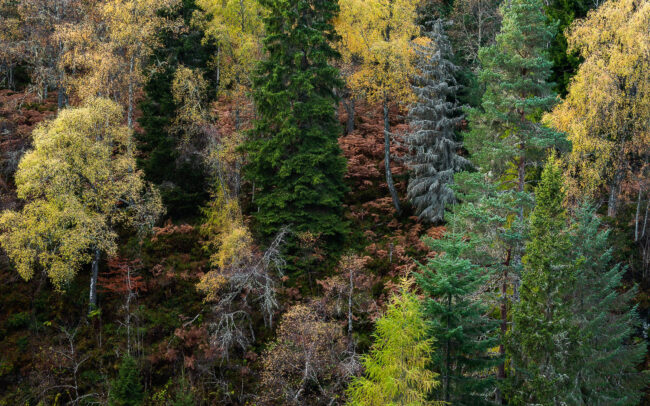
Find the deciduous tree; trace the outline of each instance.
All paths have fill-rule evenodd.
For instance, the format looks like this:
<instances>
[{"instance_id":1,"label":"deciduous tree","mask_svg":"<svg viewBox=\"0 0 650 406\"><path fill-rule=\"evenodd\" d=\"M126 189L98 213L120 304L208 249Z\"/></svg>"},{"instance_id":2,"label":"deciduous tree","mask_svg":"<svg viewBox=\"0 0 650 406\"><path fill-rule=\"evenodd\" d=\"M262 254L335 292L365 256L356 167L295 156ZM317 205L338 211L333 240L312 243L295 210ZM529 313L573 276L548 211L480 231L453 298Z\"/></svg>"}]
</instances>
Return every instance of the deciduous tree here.
<instances>
[{"instance_id":1,"label":"deciduous tree","mask_svg":"<svg viewBox=\"0 0 650 406\"><path fill-rule=\"evenodd\" d=\"M384 316L377 320L374 344L369 354L362 356L362 363L365 370L365 376L356 378L350 383L348 390L348 405L360 406L401 405L443 405L443 402L429 401L429 393L441 384L437 379L437 374L427 368L433 351L433 341L426 337L427 326L423 316L421 306L416 296L408 291L410 282L404 280L401 285L401 291L393 296Z\"/></svg>"},{"instance_id":2,"label":"deciduous tree","mask_svg":"<svg viewBox=\"0 0 650 406\"><path fill-rule=\"evenodd\" d=\"M650 153L650 133L646 120L650 113L650 37L647 30L650 25L650 5L647 1L631 0L610 0L589 14L586 19L577 21L570 29L567 37L570 51L577 51L584 60L570 85L567 97L547 118L548 122L558 129L566 132L573 148L566 158L569 198L574 201L585 195L597 199L604 188L607 192L608 216L615 217L618 211L623 184L647 177L648 157ZM640 182L634 189L638 190L646 182Z\"/></svg>"},{"instance_id":3,"label":"deciduous tree","mask_svg":"<svg viewBox=\"0 0 650 406\"><path fill-rule=\"evenodd\" d=\"M357 68L347 80L351 89L371 102L379 102L383 104L384 116L384 162L386 179L393 203L397 212L401 211L399 197L394 185L390 164L391 155L390 151L391 139L389 113L390 103L407 103L414 100L409 77L415 72L412 61L414 56L410 41L419 34L419 27L416 22L418 0L342 0L340 14L336 20L336 28L341 37L340 48L345 61L356 59L361 61Z\"/></svg>"},{"instance_id":4,"label":"deciduous tree","mask_svg":"<svg viewBox=\"0 0 650 406\"><path fill-rule=\"evenodd\" d=\"M143 233L153 225L163 211L158 192L143 180L141 172L136 170L132 132L122 124L123 112L120 106L106 99L92 99L82 107L63 110L57 118L34 131L34 149L26 154L20 162L16 178L19 197L28 202L20 212L5 211L0 218L0 225L5 232L0 236L0 241L24 279L28 280L33 276L35 268L42 267L57 288L62 289L78 272L85 263L93 261L89 300L91 308L97 304L96 289L99 263L102 252L113 256L116 252L116 225L133 226Z\"/></svg>"}]
</instances>

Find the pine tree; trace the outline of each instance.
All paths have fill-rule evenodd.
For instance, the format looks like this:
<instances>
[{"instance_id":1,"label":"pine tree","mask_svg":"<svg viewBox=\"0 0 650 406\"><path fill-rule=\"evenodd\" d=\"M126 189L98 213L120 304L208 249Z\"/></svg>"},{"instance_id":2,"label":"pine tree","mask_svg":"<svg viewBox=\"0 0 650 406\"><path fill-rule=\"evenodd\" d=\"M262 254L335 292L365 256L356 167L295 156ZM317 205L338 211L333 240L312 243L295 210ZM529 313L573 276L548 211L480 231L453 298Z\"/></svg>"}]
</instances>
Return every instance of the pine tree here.
<instances>
[{"instance_id":1,"label":"pine tree","mask_svg":"<svg viewBox=\"0 0 650 406\"><path fill-rule=\"evenodd\" d=\"M424 306L425 317L429 322L431 335L440 348L433 358L433 364L441 375L442 386L436 393L441 399L454 405L476 406L493 404L488 399L488 394L494 391L496 384L494 377L489 371L501 360L490 353L490 349L496 346L498 341L497 322L488 318L489 307L478 293L478 289L485 284L489 276L479 267L463 256L473 248L471 242L461 235L451 232L441 240L426 240L432 250L441 253L424 265L420 265L420 273L415 275L418 285L427 296Z\"/></svg>"},{"instance_id":2,"label":"pine tree","mask_svg":"<svg viewBox=\"0 0 650 406\"><path fill-rule=\"evenodd\" d=\"M481 173L466 176L468 183L481 190L488 189L492 195L477 199L479 206L473 203L465 211L490 234L495 234L484 226L496 221L504 227L493 242L483 238L486 243L486 254L499 252L491 266L500 270L502 335L507 331L509 292L513 292L513 301L517 302L519 293L519 277L525 227L526 204L530 199L526 190L527 176L537 174L530 168L540 165L549 147L565 148L565 141L561 135L542 126L539 122L541 115L555 104L556 96L552 90L553 84L549 82L552 64L548 56L547 44L552 40L555 31L544 14L544 6L542 0L513 0L502 3L500 8L503 19L501 28L494 45L479 50L479 58L483 67L479 74L479 79L485 90L480 107L469 110L470 132L465 135L464 145L470 153L472 162ZM505 364L499 366L499 378L505 378ZM513 208L517 211L517 221L508 220ZM487 188L480 183L493 184ZM504 345L499 350L504 355Z\"/></svg>"},{"instance_id":3,"label":"pine tree","mask_svg":"<svg viewBox=\"0 0 650 406\"><path fill-rule=\"evenodd\" d=\"M416 296L408 291L410 282L404 281L398 294L393 295L385 314L376 323L375 341L369 354L363 356L362 363L365 369L366 377L359 377L352 381L348 389L349 400L348 405L357 406L408 405L412 406L429 405L437 405L441 402L432 402L427 400L430 392L440 384L435 373L427 368L431 360L432 340L426 338L426 323L423 317L421 306Z\"/></svg>"},{"instance_id":4,"label":"pine tree","mask_svg":"<svg viewBox=\"0 0 650 406\"><path fill-rule=\"evenodd\" d=\"M530 217L530 239L526 246L526 254L523 259L524 268L522 273L521 300L514 304L512 318L515 325L508 336L507 342L509 355L516 372L509 379L507 393L512 405L527 405L532 404L553 405L566 400L566 387L572 378L567 373L573 363L578 361L575 345L579 333L574 322L569 298L576 280L575 269L569 257L571 247L569 235L566 229L567 214L562 202L566 196L563 186L562 172L558 162L551 155L544 169L540 183L536 190L536 205Z\"/></svg>"},{"instance_id":5,"label":"pine tree","mask_svg":"<svg viewBox=\"0 0 650 406\"><path fill-rule=\"evenodd\" d=\"M128 355L123 357L120 367L118 378L113 382L109 398L109 406L135 406L142 405L144 400L144 394L142 386L140 382L139 371L135 359Z\"/></svg>"},{"instance_id":6,"label":"pine tree","mask_svg":"<svg viewBox=\"0 0 650 406\"><path fill-rule=\"evenodd\" d=\"M583 204L577 209L570 232L571 257L576 265L576 282L572 287L572 312L581 338L577 351L581 361L571 364L569 376L576 378L570 380L565 400L570 404L581 405L637 405L642 395L642 389L648 382L648 376L636 369L643 362L646 351L646 344L633 338L640 322L636 309L629 304L637 292L634 288L621 293L621 283L625 269L618 264L612 265L613 251L609 243L609 231L601 231L602 225L593 207Z\"/></svg>"},{"instance_id":7,"label":"pine tree","mask_svg":"<svg viewBox=\"0 0 650 406\"><path fill-rule=\"evenodd\" d=\"M456 129L463 118L455 98L460 89L454 76L458 69L451 61L453 57L451 45L444 31L443 22L439 19L432 24L431 31L426 33L424 44L415 44L417 59L413 90L418 100L410 107L409 114L410 126L415 130L403 138L410 153L404 158L411 170L411 178L408 185L408 194L420 218L433 222L443 221L445 206L454 203L454 194L449 186L453 181L454 174L470 166L469 162L458 154L460 145L455 134Z\"/></svg>"},{"instance_id":8,"label":"pine tree","mask_svg":"<svg viewBox=\"0 0 650 406\"><path fill-rule=\"evenodd\" d=\"M494 45L480 50L479 57L483 66L479 76L486 89L482 101L481 108L471 109L469 115L471 130L465 137L465 145L472 155L472 163L505 187L524 191L527 167L541 163L547 148L565 145L561 135L542 126L539 122L540 115L551 108L556 100L556 95L552 90L553 84L549 82L552 64L548 56L547 44L552 40L555 31L553 26L548 25L541 0L511 0L500 6L503 17L502 27Z\"/></svg>"},{"instance_id":9,"label":"pine tree","mask_svg":"<svg viewBox=\"0 0 650 406\"><path fill-rule=\"evenodd\" d=\"M329 63L339 55L330 45L337 37L331 22L338 12L337 2L332 0L262 0L262 4L269 9L265 18L266 32L264 47L268 57L259 64L253 79L253 95L259 116L250 135L251 139L246 145L249 161L245 172L254 189L254 204L259 208L254 214L262 234L269 236L285 225L298 233L308 232L318 237L332 248L341 245L346 228L342 215L342 201L346 189L343 180L346 164L336 140L341 130L335 112L337 99L333 89L342 87L337 70ZM295 251L295 243L288 246L289 251Z\"/></svg>"}]
</instances>

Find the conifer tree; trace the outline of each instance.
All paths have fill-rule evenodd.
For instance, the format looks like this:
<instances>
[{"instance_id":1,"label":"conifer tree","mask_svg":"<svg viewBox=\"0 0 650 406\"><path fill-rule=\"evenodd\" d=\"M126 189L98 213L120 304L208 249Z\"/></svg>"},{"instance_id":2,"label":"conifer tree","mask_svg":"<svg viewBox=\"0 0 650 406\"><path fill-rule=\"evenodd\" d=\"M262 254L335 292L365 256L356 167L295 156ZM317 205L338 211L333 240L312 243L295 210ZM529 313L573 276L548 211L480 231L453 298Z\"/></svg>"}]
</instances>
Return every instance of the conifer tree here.
<instances>
[{"instance_id":1,"label":"conifer tree","mask_svg":"<svg viewBox=\"0 0 650 406\"><path fill-rule=\"evenodd\" d=\"M648 376L636 368L645 360L646 344L633 338L640 321L635 307L630 306L630 302L637 292L634 288L621 293L621 283L625 269L618 264L612 265L613 251L609 243L609 231L602 231L602 225L593 207L583 204L577 209L569 235L571 258L576 265L576 281L572 288L572 312L581 339L577 348L579 361L572 364L568 374L571 378L565 398L568 404L583 405L637 405L642 395L642 389L648 382Z\"/></svg>"},{"instance_id":2,"label":"conifer tree","mask_svg":"<svg viewBox=\"0 0 650 406\"><path fill-rule=\"evenodd\" d=\"M503 17L501 29L496 38L495 44L479 51L479 58L483 67L479 74L479 79L485 90L480 107L469 110L470 131L465 135L464 145L471 154L471 160L481 173L466 175L466 183L480 190L490 190L490 195L477 200L465 209L471 221L485 229L484 225L497 221L503 229L492 242L485 239L485 251L496 261L491 261L492 267L499 268L498 278L501 285L501 304L502 334L507 331L509 292L513 292L514 301L518 301L519 279L525 227L525 211L530 198L526 189L527 170L540 164L549 147L564 148L565 141L561 135L542 126L539 122L541 115L555 104L556 96L552 91L553 85L550 81L552 63L548 56L547 44L552 40L555 31L544 14L544 6L542 0L513 0L502 3L500 10ZM499 367L499 378L505 378L505 364ZM517 221L507 220L514 209L517 214ZM505 348L501 345L500 352L504 355ZM493 185L488 187L481 184L486 182Z\"/></svg>"},{"instance_id":3,"label":"conifer tree","mask_svg":"<svg viewBox=\"0 0 650 406\"><path fill-rule=\"evenodd\" d=\"M427 368L431 360L432 340L426 338L426 323L423 317L421 306L416 296L408 291L410 281L403 281L400 293L393 295L384 316L379 319L376 324L375 342L370 352L361 359L365 370L365 377L359 377L352 381L348 389L349 398L348 405L353 406L408 405L412 406L437 405L442 403L427 400L430 392L440 384L436 374Z\"/></svg>"},{"instance_id":4,"label":"conifer tree","mask_svg":"<svg viewBox=\"0 0 650 406\"><path fill-rule=\"evenodd\" d=\"M433 222L443 221L445 206L454 202L454 194L449 186L453 181L454 174L470 166L469 162L457 153L460 145L454 132L463 119L459 106L455 99L460 87L457 83L454 75L458 69L451 61L453 57L451 45L444 31L443 22L439 20L433 23L430 32L425 33L424 44L414 43L417 56L416 69L417 73L413 79L414 84L413 88L417 101L410 107L409 114L410 124L414 131L403 137L409 152L405 159L412 172L408 187L408 194L420 218Z\"/></svg>"},{"instance_id":5,"label":"conifer tree","mask_svg":"<svg viewBox=\"0 0 650 406\"><path fill-rule=\"evenodd\" d=\"M144 398L144 394L142 386L140 382L139 371L135 359L128 355L123 357L120 367L118 378L113 382L109 398L109 406L138 406L143 404Z\"/></svg>"},{"instance_id":6,"label":"conifer tree","mask_svg":"<svg viewBox=\"0 0 650 406\"><path fill-rule=\"evenodd\" d=\"M564 145L561 135L542 126L539 122L540 115L551 108L556 100L556 95L552 90L553 84L549 82L552 64L548 56L547 45L553 37L555 31L553 26L548 25L541 0L511 0L500 6L503 17L502 27L494 45L480 50L479 55L483 68L480 73L480 80L486 88L480 108L470 109L469 116L471 131L465 136L465 145L472 155L472 161L482 172L490 174L491 178L509 188L524 191L527 167L541 163L547 148Z\"/></svg>"},{"instance_id":7,"label":"conifer tree","mask_svg":"<svg viewBox=\"0 0 650 406\"><path fill-rule=\"evenodd\" d=\"M516 372L509 379L507 393L512 405L527 405L532 404L551 405L566 400L565 389L571 378L567 373L573 362L578 362L575 346L579 332L573 320L570 297L576 278L575 269L569 257L571 247L568 233L566 229L567 214L562 202L566 197L563 185L562 172L558 162L551 155L544 169L540 183L536 190L536 205L530 217L530 239L526 246L526 254L523 259L524 268L522 273L521 300L513 308L513 322L516 326L507 337L508 351Z\"/></svg>"},{"instance_id":8,"label":"conifer tree","mask_svg":"<svg viewBox=\"0 0 650 406\"><path fill-rule=\"evenodd\" d=\"M337 141L340 129L335 113L337 99L333 89L342 87L337 70L329 63L339 55L330 45L337 37L331 22L338 12L337 2L332 0L262 0L262 5L268 8L268 15L265 19L266 33L264 48L268 57L257 66L253 81L253 95L259 116L251 133L251 139L246 145L249 161L245 172L254 187L254 204L259 208L254 214L262 234L269 236L287 225L296 233L308 232L319 237L332 248L341 244L346 227L342 217L342 201L345 191L343 179L346 164Z\"/></svg>"},{"instance_id":9,"label":"conifer tree","mask_svg":"<svg viewBox=\"0 0 650 406\"><path fill-rule=\"evenodd\" d=\"M427 239L427 244L433 250L441 253L424 265L420 265L420 273L415 275L418 285L427 296L424 306L424 314L430 326L431 335L439 347L433 358L433 365L440 373L442 384L440 389L435 392L439 398L454 405L476 406L493 404L488 399L489 393L494 391L496 384L494 377L490 371L500 360L488 351L497 345L497 322L488 318L489 306L478 293L478 289L485 284L489 276L479 267L463 256L473 248L472 243L460 234L451 232L441 240Z\"/></svg>"}]
</instances>

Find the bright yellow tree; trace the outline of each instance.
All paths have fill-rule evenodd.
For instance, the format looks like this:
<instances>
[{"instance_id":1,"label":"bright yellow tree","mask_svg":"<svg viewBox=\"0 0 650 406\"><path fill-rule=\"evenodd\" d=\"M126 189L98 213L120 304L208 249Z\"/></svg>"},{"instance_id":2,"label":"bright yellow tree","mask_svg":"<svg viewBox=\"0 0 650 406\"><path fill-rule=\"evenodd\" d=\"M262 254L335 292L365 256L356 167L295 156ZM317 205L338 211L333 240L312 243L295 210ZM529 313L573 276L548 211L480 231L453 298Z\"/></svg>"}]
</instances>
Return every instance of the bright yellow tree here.
<instances>
[{"instance_id":1,"label":"bright yellow tree","mask_svg":"<svg viewBox=\"0 0 650 406\"><path fill-rule=\"evenodd\" d=\"M351 64L354 59L361 61L347 79L348 85L354 92L372 102L382 102L384 111L385 151L385 168L387 182L396 211L400 211L399 199L394 186L390 166L390 126L388 114L391 103L408 103L414 99L409 79L414 72L413 62L414 54L410 41L419 35L419 27L416 23L418 0L340 0L340 13L335 23L337 31L341 37L339 49L345 63Z\"/></svg>"},{"instance_id":2,"label":"bright yellow tree","mask_svg":"<svg viewBox=\"0 0 650 406\"><path fill-rule=\"evenodd\" d=\"M557 128L566 132L573 145L573 150L566 158L569 186L569 198L577 199L584 195L597 198L602 190L608 190L608 216L616 216L622 184L645 178L650 154L650 128L647 121L650 116L650 3L646 0L609 0L582 20L577 21L570 29L567 36L570 50L577 50L585 60L570 85L567 98L546 117L546 121Z\"/></svg>"},{"instance_id":3,"label":"bright yellow tree","mask_svg":"<svg viewBox=\"0 0 650 406\"><path fill-rule=\"evenodd\" d=\"M43 269L57 289L63 289L85 264L92 261L92 272L90 290L90 307L96 306L96 289L98 268L102 253L112 255L116 254L116 225L132 227L143 233L150 229L163 211L162 205L158 192L143 180L142 173L136 169L132 132L123 124L123 109L108 99L91 99L81 107L62 110L56 119L37 128L34 132L34 148L22 158L16 174L17 196L28 202L20 212L6 210L0 217L0 243L24 279L29 281L37 267Z\"/></svg>"}]
</instances>

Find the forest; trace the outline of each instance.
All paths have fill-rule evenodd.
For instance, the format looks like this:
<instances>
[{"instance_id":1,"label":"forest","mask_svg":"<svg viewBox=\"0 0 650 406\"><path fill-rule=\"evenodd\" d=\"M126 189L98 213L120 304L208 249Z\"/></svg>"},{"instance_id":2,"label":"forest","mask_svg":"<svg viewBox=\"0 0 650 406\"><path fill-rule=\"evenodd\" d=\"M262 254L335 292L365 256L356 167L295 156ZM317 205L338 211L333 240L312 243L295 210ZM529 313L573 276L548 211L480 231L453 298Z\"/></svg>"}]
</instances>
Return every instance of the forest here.
<instances>
[{"instance_id":1,"label":"forest","mask_svg":"<svg viewBox=\"0 0 650 406\"><path fill-rule=\"evenodd\" d=\"M0 406L54 405L167 406L233 405L239 406L650 406L650 61L650 0L0 0Z\"/></svg>"}]
</instances>

